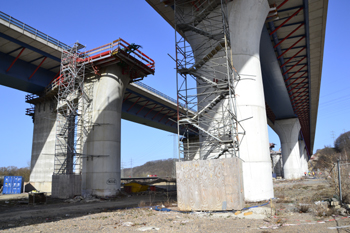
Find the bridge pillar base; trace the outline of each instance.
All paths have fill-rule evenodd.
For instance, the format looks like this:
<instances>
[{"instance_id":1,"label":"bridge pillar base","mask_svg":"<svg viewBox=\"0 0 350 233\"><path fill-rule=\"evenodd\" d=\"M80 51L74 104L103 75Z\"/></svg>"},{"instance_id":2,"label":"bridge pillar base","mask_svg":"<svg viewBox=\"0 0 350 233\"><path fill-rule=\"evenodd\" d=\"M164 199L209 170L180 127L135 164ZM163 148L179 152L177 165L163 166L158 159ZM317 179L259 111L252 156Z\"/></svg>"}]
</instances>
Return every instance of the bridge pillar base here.
<instances>
[{"instance_id":1,"label":"bridge pillar base","mask_svg":"<svg viewBox=\"0 0 350 233\"><path fill-rule=\"evenodd\" d=\"M274 124L275 129L280 138L282 151L283 167L284 179L296 179L300 178L303 174L301 167L300 153L299 146L299 142L298 140L301 126L298 118L290 118L292 119L276 120Z\"/></svg>"},{"instance_id":2,"label":"bridge pillar base","mask_svg":"<svg viewBox=\"0 0 350 233\"><path fill-rule=\"evenodd\" d=\"M82 175L82 196L93 195L103 197L112 197L117 195L120 189L120 181L121 175L120 170L120 166L121 117L123 98L126 87L129 82L129 76L122 74L121 67L114 65L101 69L101 76L94 84L93 90L92 117L92 127L88 135L84 148L83 166Z\"/></svg>"},{"instance_id":3,"label":"bridge pillar base","mask_svg":"<svg viewBox=\"0 0 350 233\"><path fill-rule=\"evenodd\" d=\"M301 171L302 173L306 172L307 174L308 170L308 161L307 154L305 146L305 142L303 140L299 140L300 157L300 163Z\"/></svg>"},{"instance_id":4,"label":"bridge pillar base","mask_svg":"<svg viewBox=\"0 0 350 233\"><path fill-rule=\"evenodd\" d=\"M51 192L52 174L53 176L54 168L55 142L56 136L56 114L55 110L56 104L53 100L40 103L36 104L35 109L34 118L33 140L32 147L31 164L30 183L38 190L45 192Z\"/></svg>"},{"instance_id":5,"label":"bridge pillar base","mask_svg":"<svg viewBox=\"0 0 350 233\"><path fill-rule=\"evenodd\" d=\"M237 112L238 120L242 120L243 127L246 133L242 141L240 148L240 156L243 160L243 177L245 200L253 202L270 199L274 197L272 178L271 159L270 160L268 134L264 95L259 52L260 50L260 39L265 20L270 8L266 0L239 0L228 3L230 34L233 64L237 71L241 75L241 80L236 88Z\"/></svg>"}]
</instances>

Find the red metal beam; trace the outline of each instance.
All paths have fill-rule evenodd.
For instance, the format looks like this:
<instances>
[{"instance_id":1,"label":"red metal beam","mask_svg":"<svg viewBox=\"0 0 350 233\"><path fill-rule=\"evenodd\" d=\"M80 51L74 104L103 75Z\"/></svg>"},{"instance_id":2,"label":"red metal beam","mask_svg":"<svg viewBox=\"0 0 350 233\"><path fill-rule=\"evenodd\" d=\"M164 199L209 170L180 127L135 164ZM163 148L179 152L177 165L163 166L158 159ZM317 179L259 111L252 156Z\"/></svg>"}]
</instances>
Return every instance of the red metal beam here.
<instances>
[{"instance_id":1,"label":"red metal beam","mask_svg":"<svg viewBox=\"0 0 350 233\"><path fill-rule=\"evenodd\" d=\"M170 120L170 118L171 118L177 114L176 111L174 114L169 117L168 121L165 122L166 125Z\"/></svg>"},{"instance_id":2,"label":"red metal beam","mask_svg":"<svg viewBox=\"0 0 350 233\"><path fill-rule=\"evenodd\" d=\"M301 24L289 34L283 39L274 46L275 49L277 46L278 46L287 39L295 32L301 27L305 24L303 23Z\"/></svg>"},{"instance_id":3,"label":"red metal beam","mask_svg":"<svg viewBox=\"0 0 350 233\"><path fill-rule=\"evenodd\" d=\"M304 92L306 93L302 96L298 98L300 99L294 101L293 103L292 101L292 105L296 105L303 102L303 101L307 101L308 99L308 95L305 95L309 93L308 92Z\"/></svg>"},{"instance_id":4,"label":"red metal beam","mask_svg":"<svg viewBox=\"0 0 350 233\"><path fill-rule=\"evenodd\" d=\"M58 71L55 76L50 82L50 84L57 78L60 73L60 71Z\"/></svg>"},{"instance_id":5,"label":"red metal beam","mask_svg":"<svg viewBox=\"0 0 350 233\"><path fill-rule=\"evenodd\" d=\"M123 103L129 98L132 93L128 93L130 94L123 100Z\"/></svg>"},{"instance_id":6,"label":"red metal beam","mask_svg":"<svg viewBox=\"0 0 350 233\"><path fill-rule=\"evenodd\" d=\"M291 99L292 102L293 100L293 99L306 92L300 92L299 94ZM298 89L300 89L304 87L307 83L302 87Z\"/></svg>"},{"instance_id":7,"label":"red metal beam","mask_svg":"<svg viewBox=\"0 0 350 233\"><path fill-rule=\"evenodd\" d=\"M138 114L149 102L148 100L142 107L143 108L139 108L141 109L135 114L138 115Z\"/></svg>"},{"instance_id":8,"label":"red metal beam","mask_svg":"<svg viewBox=\"0 0 350 233\"><path fill-rule=\"evenodd\" d=\"M309 107L308 106L309 103L307 102L305 102L301 104L297 106L296 105L296 109L300 111L301 110L305 107Z\"/></svg>"},{"instance_id":9,"label":"red metal beam","mask_svg":"<svg viewBox=\"0 0 350 233\"><path fill-rule=\"evenodd\" d=\"M290 0L286 0L280 4L276 9L278 9L282 7L285 3L289 1Z\"/></svg>"},{"instance_id":10,"label":"red metal beam","mask_svg":"<svg viewBox=\"0 0 350 233\"><path fill-rule=\"evenodd\" d=\"M296 101L295 99L293 103L296 104L298 104L303 101L308 101L309 96L308 95L307 96L308 92L303 92L307 94L304 94L304 95L297 98L296 97Z\"/></svg>"},{"instance_id":11,"label":"red metal beam","mask_svg":"<svg viewBox=\"0 0 350 233\"><path fill-rule=\"evenodd\" d=\"M46 59L48 57L44 57L42 61L41 62L34 71L28 79L30 80L41 66Z\"/></svg>"},{"instance_id":12,"label":"red metal beam","mask_svg":"<svg viewBox=\"0 0 350 233\"><path fill-rule=\"evenodd\" d=\"M292 85L297 81L303 77L303 75L307 73L307 71L305 72L297 78L286 87L288 88ZM307 78L307 77L306 76L306 78ZM302 80L302 82L303 82L303 81Z\"/></svg>"},{"instance_id":13,"label":"red metal beam","mask_svg":"<svg viewBox=\"0 0 350 233\"><path fill-rule=\"evenodd\" d=\"M287 79L284 81L286 82L299 72L305 67L308 65L305 65L302 67L291 76Z\"/></svg>"},{"instance_id":14,"label":"red metal beam","mask_svg":"<svg viewBox=\"0 0 350 233\"><path fill-rule=\"evenodd\" d=\"M292 88L290 88L292 89L287 92L290 93L292 91L301 84L304 82L299 82L301 83L297 83L299 84L297 85ZM309 83L307 82L306 81L305 85L298 89L301 89L307 84Z\"/></svg>"},{"instance_id":15,"label":"red metal beam","mask_svg":"<svg viewBox=\"0 0 350 233\"><path fill-rule=\"evenodd\" d=\"M281 67L283 67L288 63L295 57L304 50L307 48L305 47L304 47L300 50L287 61L279 67L283 68Z\"/></svg>"},{"instance_id":16,"label":"red metal beam","mask_svg":"<svg viewBox=\"0 0 350 233\"><path fill-rule=\"evenodd\" d=\"M294 13L287 19L281 24L273 31L269 34L270 36L274 33L279 29L286 23L296 15L304 8L302 7Z\"/></svg>"},{"instance_id":17,"label":"red metal beam","mask_svg":"<svg viewBox=\"0 0 350 233\"><path fill-rule=\"evenodd\" d=\"M303 39L306 37L304 36L301 38L286 50L276 58L280 59L279 58L281 57L291 49Z\"/></svg>"},{"instance_id":18,"label":"red metal beam","mask_svg":"<svg viewBox=\"0 0 350 233\"><path fill-rule=\"evenodd\" d=\"M132 107L139 101L141 97L139 97L132 105L132 106L130 106L128 110L127 109L127 113L131 108L132 110Z\"/></svg>"},{"instance_id":19,"label":"red metal beam","mask_svg":"<svg viewBox=\"0 0 350 233\"><path fill-rule=\"evenodd\" d=\"M164 108L163 106L162 109L159 111L158 112L152 119L153 120Z\"/></svg>"},{"instance_id":20,"label":"red metal beam","mask_svg":"<svg viewBox=\"0 0 350 233\"><path fill-rule=\"evenodd\" d=\"M157 122L161 122L164 117L168 115L171 110L170 110Z\"/></svg>"},{"instance_id":21,"label":"red metal beam","mask_svg":"<svg viewBox=\"0 0 350 233\"><path fill-rule=\"evenodd\" d=\"M291 70L296 66L302 61L307 58L306 57L306 56L299 61L293 66L285 72L284 71L283 76Z\"/></svg>"},{"instance_id":22,"label":"red metal beam","mask_svg":"<svg viewBox=\"0 0 350 233\"><path fill-rule=\"evenodd\" d=\"M17 60L25 49L25 47L23 48L22 49L15 59L14 60L6 71L7 72L8 72Z\"/></svg>"},{"instance_id":23,"label":"red metal beam","mask_svg":"<svg viewBox=\"0 0 350 233\"><path fill-rule=\"evenodd\" d=\"M146 117L157 105L156 103L152 108L153 109L150 109L146 115L143 116Z\"/></svg>"}]
</instances>

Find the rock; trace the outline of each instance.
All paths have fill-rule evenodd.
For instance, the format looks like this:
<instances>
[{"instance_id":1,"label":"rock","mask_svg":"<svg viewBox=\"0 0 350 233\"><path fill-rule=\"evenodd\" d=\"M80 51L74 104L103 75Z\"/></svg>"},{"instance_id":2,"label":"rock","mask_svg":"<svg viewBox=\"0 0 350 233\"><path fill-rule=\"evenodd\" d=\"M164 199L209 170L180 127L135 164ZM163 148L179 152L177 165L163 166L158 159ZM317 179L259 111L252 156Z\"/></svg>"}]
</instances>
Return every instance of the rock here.
<instances>
[{"instance_id":1,"label":"rock","mask_svg":"<svg viewBox=\"0 0 350 233\"><path fill-rule=\"evenodd\" d=\"M347 210L344 208L338 208L337 210L336 208L336 213L342 216L347 216Z\"/></svg>"},{"instance_id":2,"label":"rock","mask_svg":"<svg viewBox=\"0 0 350 233\"><path fill-rule=\"evenodd\" d=\"M331 205L334 206L335 206L339 205L339 201L331 201Z\"/></svg>"},{"instance_id":3,"label":"rock","mask_svg":"<svg viewBox=\"0 0 350 233\"><path fill-rule=\"evenodd\" d=\"M138 231L142 231L157 230L158 231L160 229L152 226L148 226L150 227L142 227L137 229Z\"/></svg>"},{"instance_id":4,"label":"rock","mask_svg":"<svg viewBox=\"0 0 350 233\"><path fill-rule=\"evenodd\" d=\"M132 226L135 224L132 222L125 222L121 225L124 226L129 226L127 227Z\"/></svg>"}]
</instances>

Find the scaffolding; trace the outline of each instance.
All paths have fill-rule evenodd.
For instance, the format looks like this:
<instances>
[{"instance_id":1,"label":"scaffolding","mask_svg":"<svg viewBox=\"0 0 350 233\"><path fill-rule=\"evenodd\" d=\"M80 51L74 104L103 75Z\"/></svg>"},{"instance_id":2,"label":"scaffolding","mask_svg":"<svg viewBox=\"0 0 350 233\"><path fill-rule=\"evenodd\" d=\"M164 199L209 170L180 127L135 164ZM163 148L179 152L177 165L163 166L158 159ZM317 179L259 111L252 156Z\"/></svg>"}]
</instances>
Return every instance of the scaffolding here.
<instances>
[{"instance_id":1,"label":"scaffolding","mask_svg":"<svg viewBox=\"0 0 350 233\"><path fill-rule=\"evenodd\" d=\"M84 49L84 46L78 43L76 43L67 50L62 51L60 75L55 82L55 86L58 88L56 97L57 102L56 134L54 172L55 175L80 173L82 164L81 159L83 151L83 146L87 136L91 122L91 114L89 114L90 105L92 101L90 92L92 88L87 85L84 85L85 77L85 63L83 62L85 54L79 50ZM86 92L84 87L88 87Z\"/></svg>"},{"instance_id":2,"label":"scaffolding","mask_svg":"<svg viewBox=\"0 0 350 233\"><path fill-rule=\"evenodd\" d=\"M239 147L244 135L244 130L237 119L235 92L240 76L233 67L229 28L227 14L227 0L176 0L174 6L176 39L176 59L177 81L178 114L179 156L180 160L199 160L239 157ZM179 110L184 107L186 114L180 114Z\"/></svg>"}]
</instances>

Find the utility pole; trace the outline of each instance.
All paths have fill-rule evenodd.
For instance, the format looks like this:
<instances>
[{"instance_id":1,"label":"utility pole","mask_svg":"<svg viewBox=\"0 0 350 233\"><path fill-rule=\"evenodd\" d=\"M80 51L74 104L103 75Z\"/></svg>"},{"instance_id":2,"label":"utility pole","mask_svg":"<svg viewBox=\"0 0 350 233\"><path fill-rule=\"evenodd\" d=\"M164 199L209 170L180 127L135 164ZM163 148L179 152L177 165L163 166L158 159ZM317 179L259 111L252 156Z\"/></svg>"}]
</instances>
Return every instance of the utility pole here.
<instances>
[{"instance_id":1,"label":"utility pole","mask_svg":"<svg viewBox=\"0 0 350 233\"><path fill-rule=\"evenodd\" d=\"M333 140L333 146L335 142L335 138L334 131L331 131L331 133Z\"/></svg>"},{"instance_id":2,"label":"utility pole","mask_svg":"<svg viewBox=\"0 0 350 233\"><path fill-rule=\"evenodd\" d=\"M124 162L121 162L121 178L124 178Z\"/></svg>"},{"instance_id":3,"label":"utility pole","mask_svg":"<svg viewBox=\"0 0 350 233\"><path fill-rule=\"evenodd\" d=\"M177 135L176 134L172 134L167 136L172 136L173 138L173 164L172 175L175 179L176 175L176 162L177 154L176 156L177 152L176 148L177 142L176 142L177 140L176 139Z\"/></svg>"}]
</instances>

